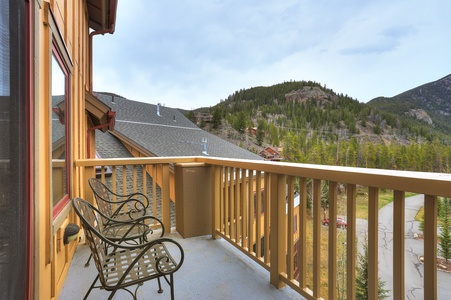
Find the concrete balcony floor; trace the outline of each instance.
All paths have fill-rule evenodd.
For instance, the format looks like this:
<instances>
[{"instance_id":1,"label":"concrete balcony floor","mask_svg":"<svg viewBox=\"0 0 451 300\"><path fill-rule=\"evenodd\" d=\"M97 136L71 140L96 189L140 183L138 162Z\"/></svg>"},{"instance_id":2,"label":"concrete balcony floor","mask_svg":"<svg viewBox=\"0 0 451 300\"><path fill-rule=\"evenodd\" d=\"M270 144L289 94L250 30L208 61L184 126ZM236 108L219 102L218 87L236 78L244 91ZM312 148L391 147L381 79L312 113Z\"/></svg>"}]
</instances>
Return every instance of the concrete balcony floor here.
<instances>
[{"instance_id":1,"label":"concrete balcony floor","mask_svg":"<svg viewBox=\"0 0 451 300\"><path fill-rule=\"evenodd\" d=\"M175 290L175 299L260 299L304 299L290 288L277 289L269 283L269 273L238 250L222 239L214 240L209 236L184 239L176 233L172 233L165 236L175 239L181 244L185 252L185 260L183 266L174 274ZM59 299L69 300L82 299L92 283L97 273L93 261L89 267L83 266L90 254L89 247L85 244L80 244L77 249L61 293ZM138 289L138 299L170 299L170 288L163 279L161 283L165 293L158 294L157 280L150 280ZM105 299L109 296L109 292L95 288L87 299ZM131 295L125 291L118 291L113 299L132 299Z\"/></svg>"}]
</instances>

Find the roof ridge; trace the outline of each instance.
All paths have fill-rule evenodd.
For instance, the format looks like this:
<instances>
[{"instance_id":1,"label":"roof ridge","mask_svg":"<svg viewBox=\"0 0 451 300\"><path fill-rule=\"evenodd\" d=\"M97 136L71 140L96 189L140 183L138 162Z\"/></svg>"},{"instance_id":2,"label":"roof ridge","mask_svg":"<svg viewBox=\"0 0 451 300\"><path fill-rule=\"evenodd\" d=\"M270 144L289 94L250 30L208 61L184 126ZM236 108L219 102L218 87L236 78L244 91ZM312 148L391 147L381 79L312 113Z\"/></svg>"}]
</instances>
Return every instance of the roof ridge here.
<instances>
[{"instance_id":1,"label":"roof ridge","mask_svg":"<svg viewBox=\"0 0 451 300\"><path fill-rule=\"evenodd\" d=\"M161 124L151 123L134 121L124 120L116 120L116 122L129 123L133 124L148 125L153 126L166 127L183 129L198 130L202 130L202 129L195 127L190 127L178 126Z\"/></svg>"}]
</instances>

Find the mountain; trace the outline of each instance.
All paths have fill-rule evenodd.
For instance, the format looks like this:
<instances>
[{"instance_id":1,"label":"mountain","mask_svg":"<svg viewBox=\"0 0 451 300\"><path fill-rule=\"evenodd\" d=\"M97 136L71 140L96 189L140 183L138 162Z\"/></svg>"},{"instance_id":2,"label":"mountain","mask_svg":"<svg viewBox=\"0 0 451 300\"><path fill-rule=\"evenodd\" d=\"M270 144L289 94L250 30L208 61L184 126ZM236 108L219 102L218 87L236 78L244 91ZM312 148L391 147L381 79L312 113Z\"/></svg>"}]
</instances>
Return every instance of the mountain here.
<instances>
[{"instance_id":1,"label":"mountain","mask_svg":"<svg viewBox=\"0 0 451 300\"><path fill-rule=\"evenodd\" d=\"M361 103L347 95L339 94L315 82L307 81L291 81L267 87L256 87L237 91L212 108L197 109L196 112L209 112L221 116L222 126L211 131L227 139L239 137L236 143L248 143L250 139L241 136L248 128L259 127L264 131L264 138L255 145L242 145L247 148L267 145L276 146L282 145L287 132L295 132L299 135L304 135L308 138L316 136L325 141L354 138L359 142L366 141L389 144L393 142L407 145L413 142L431 141L436 137L443 141L443 132L447 135L446 139L450 141L451 125L446 123L444 117L450 113L449 96L446 91L449 87L451 75L442 80L417 88L397 96L393 98L380 98L372 100L370 104ZM421 103L428 103L420 106Z\"/></svg>"},{"instance_id":2,"label":"mountain","mask_svg":"<svg viewBox=\"0 0 451 300\"><path fill-rule=\"evenodd\" d=\"M425 123L442 133L451 134L451 74L436 81L425 84L390 98L381 97L374 99L367 103L368 106L384 111L389 111L397 114L401 116L407 116Z\"/></svg>"},{"instance_id":3,"label":"mountain","mask_svg":"<svg viewBox=\"0 0 451 300\"><path fill-rule=\"evenodd\" d=\"M451 128L447 121L450 110L450 75L440 80L408 91L392 98L377 98L368 103L361 103L347 95L339 94L319 83L308 81L290 81L266 87L257 87L236 91L214 107L200 109L188 112L187 117L194 119L197 112L202 112L196 116L208 115L208 121L198 121L201 127L220 137L256 153L263 153L267 147L282 148L282 160L293 162L334 165L447 173L451 172Z\"/></svg>"}]
</instances>

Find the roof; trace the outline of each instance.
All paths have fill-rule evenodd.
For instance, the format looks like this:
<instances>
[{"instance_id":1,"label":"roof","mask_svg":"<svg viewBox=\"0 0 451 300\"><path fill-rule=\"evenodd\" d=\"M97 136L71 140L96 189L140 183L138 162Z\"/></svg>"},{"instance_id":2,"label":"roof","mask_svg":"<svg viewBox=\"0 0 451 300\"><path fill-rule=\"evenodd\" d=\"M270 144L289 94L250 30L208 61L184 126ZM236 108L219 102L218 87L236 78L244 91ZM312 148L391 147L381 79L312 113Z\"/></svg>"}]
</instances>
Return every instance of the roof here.
<instances>
[{"instance_id":1,"label":"roof","mask_svg":"<svg viewBox=\"0 0 451 300\"><path fill-rule=\"evenodd\" d=\"M95 30L111 30L113 33L114 29L116 20L117 4L118 0L87 0L87 7L89 18L89 27Z\"/></svg>"},{"instance_id":2,"label":"roof","mask_svg":"<svg viewBox=\"0 0 451 300\"><path fill-rule=\"evenodd\" d=\"M96 93L97 97L116 112L115 128L111 133L120 139L129 142L133 142L137 146L145 149L155 156L161 157L182 156L199 156L203 155L203 140L206 140L206 151L209 156L226 158L241 159L262 160L261 157L249 151L222 139L199 128L176 109L140 102L129 100L121 97L108 94Z\"/></svg>"}]
</instances>

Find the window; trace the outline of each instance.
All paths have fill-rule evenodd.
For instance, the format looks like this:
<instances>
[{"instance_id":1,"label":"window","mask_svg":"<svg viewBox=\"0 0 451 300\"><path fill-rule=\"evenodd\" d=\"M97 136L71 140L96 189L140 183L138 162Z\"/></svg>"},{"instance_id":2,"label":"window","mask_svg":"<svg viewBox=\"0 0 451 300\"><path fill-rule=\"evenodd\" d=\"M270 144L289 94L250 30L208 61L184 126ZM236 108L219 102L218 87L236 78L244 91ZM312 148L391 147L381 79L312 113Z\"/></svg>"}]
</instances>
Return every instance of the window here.
<instances>
[{"instance_id":1,"label":"window","mask_svg":"<svg viewBox=\"0 0 451 300\"><path fill-rule=\"evenodd\" d=\"M49 24L51 31L51 54L49 58L49 67L51 73L49 103L50 118L51 156L51 189L52 193L51 200L52 209L54 219L68 202L70 198L70 98L70 76L72 68L72 62L66 48L50 9L49 10Z\"/></svg>"}]
</instances>

